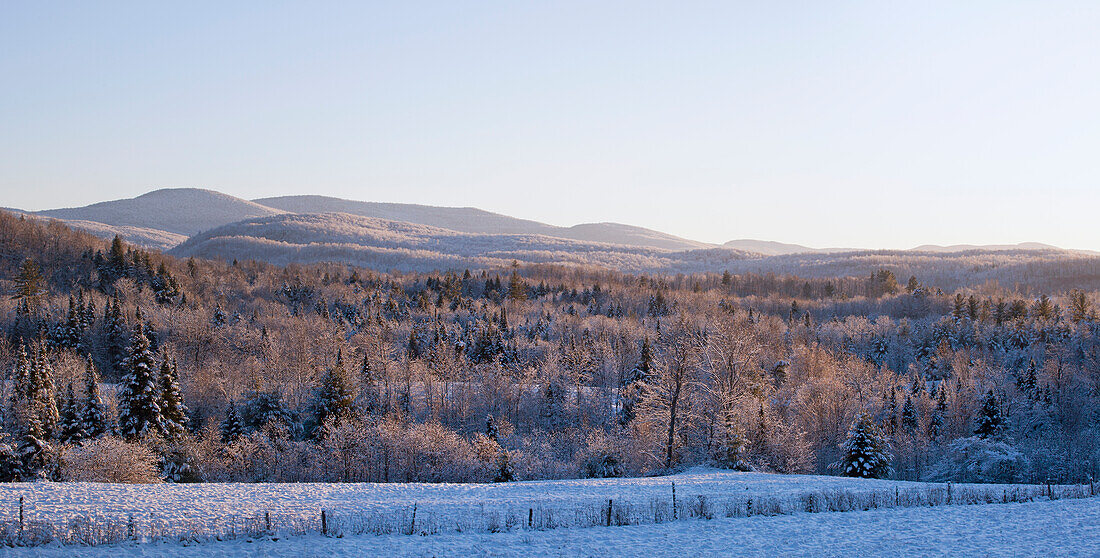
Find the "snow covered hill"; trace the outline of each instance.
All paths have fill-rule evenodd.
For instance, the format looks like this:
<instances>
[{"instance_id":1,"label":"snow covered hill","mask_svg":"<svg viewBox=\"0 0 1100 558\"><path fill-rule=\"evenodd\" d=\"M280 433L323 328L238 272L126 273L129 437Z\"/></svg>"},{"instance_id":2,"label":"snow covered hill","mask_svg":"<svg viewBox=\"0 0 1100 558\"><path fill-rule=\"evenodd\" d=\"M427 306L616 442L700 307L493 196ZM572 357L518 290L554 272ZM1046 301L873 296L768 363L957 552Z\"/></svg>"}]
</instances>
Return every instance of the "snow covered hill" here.
<instances>
[{"instance_id":1,"label":"snow covered hill","mask_svg":"<svg viewBox=\"0 0 1100 558\"><path fill-rule=\"evenodd\" d=\"M230 224L196 235L170 251L171 255L229 259L258 259L278 264L338 261L383 270L421 270L504 267L512 262L593 265L625 271L672 271L694 266L699 269L727 265L741 259L759 256L734 250L716 249L675 252L668 250L583 241L534 234L470 233L424 225L340 213L306 214L291 213Z\"/></svg>"},{"instance_id":2,"label":"snow covered hill","mask_svg":"<svg viewBox=\"0 0 1100 558\"><path fill-rule=\"evenodd\" d=\"M714 247L711 245L640 227L615 223L587 223L564 228L530 220L521 219L473 208L441 207L411 204L364 202L321 196L288 196L253 200L257 203L293 213L343 213L432 226L467 233L540 235L590 242L609 243L628 246L674 250L687 250Z\"/></svg>"},{"instance_id":3,"label":"snow covered hill","mask_svg":"<svg viewBox=\"0 0 1100 558\"><path fill-rule=\"evenodd\" d=\"M46 210L34 213L37 215L71 221L102 223L101 230L105 227L121 227L119 231L126 231L125 227L166 232L178 235L189 236L204 230L246 219L278 214L282 212L253 202L209 190L190 188L156 190L134 198L102 202L83 207Z\"/></svg>"}]
</instances>

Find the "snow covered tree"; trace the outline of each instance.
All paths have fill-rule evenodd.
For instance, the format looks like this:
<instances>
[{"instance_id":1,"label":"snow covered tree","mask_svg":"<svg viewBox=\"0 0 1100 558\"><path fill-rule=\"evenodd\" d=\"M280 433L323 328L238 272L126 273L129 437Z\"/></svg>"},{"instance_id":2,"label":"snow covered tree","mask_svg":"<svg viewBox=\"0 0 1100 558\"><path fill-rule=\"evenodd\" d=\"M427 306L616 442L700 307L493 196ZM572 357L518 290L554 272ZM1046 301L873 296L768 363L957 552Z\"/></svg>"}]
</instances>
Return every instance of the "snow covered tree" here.
<instances>
[{"instance_id":1,"label":"snow covered tree","mask_svg":"<svg viewBox=\"0 0 1100 558\"><path fill-rule=\"evenodd\" d=\"M221 438L223 443L232 443L241 437L245 431L235 402L230 401L226 411L226 416L220 425L220 430Z\"/></svg>"},{"instance_id":2,"label":"snow covered tree","mask_svg":"<svg viewBox=\"0 0 1100 558\"><path fill-rule=\"evenodd\" d=\"M1006 425L999 401L991 388L984 399L977 418L977 425L974 432L979 438L998 438L1002 435Z\"/></svg>"},{"instance_id":3,"label":"snow covered tree","mask_svg":"<svg viewBox=\"0 0 1100 558\"><path fill-rule=\"evenodd\" d=\"M916 409L911 396L907 396L903 405L901 425L905 431L911 434L915 432L919 425L919 421Z\"/></svg>"},{"instance_id":4,"label":"snow covered tree","mask_svg":"<svg viewBox=\"0 0 1100 558\"><path fill-rule=\"evenodd\" d=\"M0 431L0 482L12 482L21 480L24 476L23 466L18 454L18 449L6 433Z\"/></svg>"},{"instance_id":5,"label":"snow covered tree","mask_svg":"<svg viewBox=\"0 0 1100 558\"><path fill-rule=\"evenodd\" d=\"M643 341L640 352L639 363L623 376L619 392L620 401L619 420L622 425L628 425L635 417L637 404L641 401L642 395L641 391L651 372L653 360L652 349L647 336Z\"/></svg>"},{"instance_id":6,"label":"snow covered tree","mask_svg":"<svg viewBox=\"0 0 1100 558\"><path fill-rule=\"evenodd\" d=\"M745 461L747 441L743 430L735 424L732 412L727 412L725 418L721 440L716 457L716 461L720 467L742 471L747 471L751 469Z\"/></svg>"},{"instance_id":7,"label":"snow covered tree","mask_svg":"<svg viewBox=\"0 0 1100 558\"><path fill-rule=\"evenodd\" d=\"M179 385L176 365L174 361L169 361L167 354L163 353L159 379L160 389L160 399L159 406L161 411L164 434L168 437L177 436L185 431L188 423L187 409L184 403L182 392Z\"/></svg>"},{"instance_id":8,"label":"snow covered tree","mask_svg":"<svg viewBox=\"0 0 1100 558\"><path fill-rule=\"evenodd\" d=\"M327 370L321 381L314 406L314 422L312 430L317 433L330 417L337 423L345 419L355 416L355 395L348 380L346 371L343 363L342 350L337 355L335 364Z\"/></svg>"},{"instance_id":9,"label":"snow covered tree","mask_svg":"<svg viewBox=\"0 0 1100 558\"><path fill-rule=\"evenodd\" d=\"M85 434L82 421L80 415L79 403L76 399L72 383L70 382L67 387L66 393L61 413L61 419L60 430L58 438L61 443L78 443L85 438Z\"/></svg>"},{"instance_id":10,"label":"snow covered tree","mask_svg":"<svg viewBox=\"0 0 1100 558\"><path fill-rule=\"evenodd\" d=\"M26 399L19 408L20 422L22 429L17 452L22 465L24 478L31 478L35 476L49 476L48 469L52 461L53 448L48 441L48 435L41 422L40 417L43 412L41 408L41 402L33 399Z\"/></svg>"},{"instance_id":11,"label":"snow covered tree","mask_svg":"<svg viewBox=\"0 0 1100 558\"><path fill-rule=\"evenodd\" d=\"M502 448L501 449L497 459L496 470L493 481L498 483L503 482L511 482L515 480L515 475L508 451Z\"/></svg>"},{"instance_id":12,"label":"snow covered tree","mask_svg":"<svg viewBox=\"0 0 1100 558\"><path fill-rule=\"evenodd\" d=\"M890 452L888 438L867 414L861 414L854 422L842 447L844 454L841 464L842 476L869 478L885 478L889 473Z\"/></svg>"},{"instance_id":13,"label":"snow covered tree","mask_svg":"<svg viewBox=\"0 0 1100 558\"><path fill-rule=\"evenodd\" d=\"M141 323L134 324L128 356L123 362L124 377L118 393L118 429L120 434L129 441L139 439L148 434L162 434L164 430L157 373L153 354Z\"/></svg>"},{"instance_id":14,"label":"snow covered tree","mask_svg":"<svg viewBox=\"0 0 1100 558\"><path fill-rule=\"evenodd\" d=\"M95 366L91 359L86 360L84 379L84 398L80 411L80 417L82 424L82 430L86 438L91 439L98 438L107 433L108 425L104 405L99 393L99 376Z\"/></svg>"},{"instance_id":15,"label":"snow covered tree","mask_svg":"<svg viewBox=\"0 0 1100 558\"><path fill-rule=\"evenodd\" d=\"M499 431L494 418L491 413L487 415L486 424L486 435L491 441L497 442L499 435Z\"/></svg>"}]
</instances>

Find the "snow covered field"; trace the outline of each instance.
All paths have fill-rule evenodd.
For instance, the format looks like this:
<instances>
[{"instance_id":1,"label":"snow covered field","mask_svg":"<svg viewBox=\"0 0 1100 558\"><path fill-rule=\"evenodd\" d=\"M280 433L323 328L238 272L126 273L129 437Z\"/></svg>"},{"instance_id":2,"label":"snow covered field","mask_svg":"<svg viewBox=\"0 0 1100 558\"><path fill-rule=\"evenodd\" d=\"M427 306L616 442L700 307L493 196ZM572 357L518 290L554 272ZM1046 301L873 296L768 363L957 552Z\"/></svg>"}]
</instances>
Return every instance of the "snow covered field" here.
<instances>
[{"instance_id":1,"label":"snow covered field","mask_svg":"<svg viewBox=\"0 0 1100 558\"><path fill-rule=\"evenodd\" d=\"M329 556L650 556L948 556L1100 556L1100 498L1001 504L884 509L846 513L803 514L707 520L690 520L662 524L498 533L447 534L428 537L393 535L332 538L316 535L279 539L245 539L188 546L161 543L88 548L56 547L5 549L13 556L63 557L68 556L258 556L281 557Z\"/></svg>"},{"instance_id":2,"label":"snow covered field","mask_svg":"<svg viewBox=\"0 0 1100 558\"><path fill-rule=\"evenodd\" d=\"M1062 526L1081 525L1100 541L1100 507L1097 499L1044 501L976 506L946 506L947 485L832 477L743 473L702 469L665 477L522 482L503 484L268 484L121 485L86 483L20 483L0 485L0 513L6 529L12 529L22 496L26 525L87 532L94 539L113 529L116 539L153 540L152 544L123 543L106 547L115 552L256 552L273 555L325 554L346 548L354 555L391 554L604 554L623 544L665 540L671 550L699 535L708 538L700 552L722 554L723 544L735 544L752 553L788 553L819 549L825 554L844 554L874 547L900 537L929 538L928 544L940 544L936 529L951 527L970 542L969 528L984 536L1017 523L1000 525L1015 509L1024 514L1062 513ZM985 502L1043 495L1045 486L952 485L952 503ZM45 547L4 550L24 555L72 553L79 548ZM1054 487L1055 496L1088 495L1088 487ZM319 537L321 509L326 511L327 530L343 538ZM237 540L183 546L227 534ZM804 513L834 509L868 509L849 513ZM276 537L247 535L267 531L268 517ZM863 525L879 531L878 539L861 531ZM987 520L999 522L980 528L965 525ZM606 528L608 499L612 501L611 525ZM672 505L672 483L676 483L676 512ZM1100 556L1100 543L1088 554ZM1033 527L1020 523L1020 534Z\"/></svg>"}]
</instances>

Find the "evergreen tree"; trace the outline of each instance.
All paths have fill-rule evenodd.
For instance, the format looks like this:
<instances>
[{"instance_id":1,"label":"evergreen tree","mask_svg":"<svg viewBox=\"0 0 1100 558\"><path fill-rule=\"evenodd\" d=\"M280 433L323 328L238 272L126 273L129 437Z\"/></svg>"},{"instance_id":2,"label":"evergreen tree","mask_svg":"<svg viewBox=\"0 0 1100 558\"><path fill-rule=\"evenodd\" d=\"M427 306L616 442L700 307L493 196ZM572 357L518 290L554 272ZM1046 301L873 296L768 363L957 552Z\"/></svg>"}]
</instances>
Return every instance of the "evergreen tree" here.
<instances>
[{"instance_id":1,"label":"evergreen tree","mask_svg":"<svg viewBox=\"0 0 1100 558\"><path fill-rule=\"evenodd\" d=\"M717 462L720 467L742 471L751 470L744 459L746 452L747 441L743 432L735 423L731 412L726 412L722 438L718 449Z\"/></svg>"},{"instance_id":2,"label":"evergreen tree","mask_svg":"<svg viewBox=\"0 0 1100 558\"><path fill-rule=\"evenodd\" d=\"M24 476L24 472L22 462L19 457L17 445L11 441L6 433L0 432L0 482L13 482L21 480Z\"/></svg>"},{"instance_id":3,"label":"evergreen tree","mask_svg":"<svg viewBox=\"0 0 1100 558\"><path fill-rule=\"evenodd\" d=\"M517 271L513 270L511 278L510 277L508 298L515 301L522 301L527 300L526 285L519 275Z\"/></svg>"},{"instance_id":4,"label":"evergreen tree","mask_svg":"<svg viewBox=\"0 0 1100 558\"><path fill-rule=\"evenodd\" d=\"M907 395L902 411L902 426L907 432L912 433L916 431L919 425L919 423L916 409L911 397Z\"/></svg>"},{"instance_id":5,"label":"evergreen tree","mask_svg":"<svg viewBox=\"0 0 1100 558\"><path fill-rule=\"evenodd\" d=\"M321 382L314 408L314 432L318 432L329 418L338 423L355 415L354 397L343 363L342 351L339 351L334 366L328 369Z\"/></svg>"},{"instance_id":6,"label":"evergreen tree","mask_svg":"<svg viewBox=\"0 0 1100 558\"><path fill-rule=\"evenodd\" d=\"M1001 404L991 388L985 397L977 419L977 425L974 432L979 438L999 438L1003 433L1005 426L1005 418L1002 413Z\"/></svg>"},{"instance_id":7,"label":"evergreen tree","mask_svg":"<svg viewBox=\"0 0 1100 558\"><path fill-rule=\"evenodd\" d=\"M486 424L486 435L491 441L497 442L498 440L499 432L493 415L491 413L487 415Z\"/></svg>"},{"instance_id":8,"label":"evergreen tree","mask_svg":"<svg viewBox=\"0 0 1100 558\"><path fill-rule=\"evenodd\" d=\"M231 400L227 408L225 419L221 422L220 427L221 438L223 443L232 443L241 437L245 431L235 402Z\"/></svg>"},{"instance_id":9,"label":"evergreen tree","mask_svg":"<svg viewBox=\"0 0 1100 558\"><path fill-rule=\"evenodd\" d=\"M20 270L14 281L15 285L15 293L12 298L20 301L31 311L36 310L40 303L42 295L45 291L45 282L39 266L33 259L27 258L21 265Z\"/></svg>"},{"instance_id":10,"label":"evergreen tree","mask_svg":"<svg viewBox=\"0 0 1100 558\"><path fill-rule=\"evenodd\" d=\"M21 402L18 412L22 429L17 452L22 465L23 478L31 478L37 475L48 475L48 468L51 462L53 449L48 440L49 436L43 427L40 418L43 413L41 402L33 399L28 399Z\"/></svg>"},{"instance_id":11,"label":"evergreen tree","mask_svg":"<svg viewBox=\"0 0 1100 558\"><path fill-rule=\"evenodd\" d=\"M946 388L940 385L936 395L936 404L931 415L929 425L929 438L938 442L943 435L948 410L946 398Z\"/></svg>"},{"instance_id":12,"label":"evergreen tree","mask_svg":"<svg viewBox=\"0 0 1100 558\"><path fill-rule=\"evenodd\" d=\"M164 430L157 373L153 354L141 323L136 323L134 327L128 354L123 363L124 377L118 395L118 413L119 433L128 440L137 440L148 434L162 434Z\"/></svg>"},{"instance_id":13,"label":"evergreen tree","mask_svg":"<svg viewBox=\"0 0 1100 558\"><path fill-rule=\"evenodd\" d=\"M887 436L882 431L866 414L861 414L852 425L846 440L842 445L844 452L841 467L843 476L867 478L885 478L889 473L889 462L891 458Z\"/></svg>"},{"instance_id":14,"label":"evergreen tree","mask_svg":"<svg viewBox=\"0 0 1100 558\"><path fill-rule=\"evenodd\" d=\"M163 352L160 374L160 407L163 420L164 434L169 437L177 436L185 431L188 421L187 410L183 400L183 396L178 381L178 374L176 365L174 361L169 361L167 354Z\"/></svg>"},{"instance_id":15,"label":"evergreen tree","mask_svg":"<svg viewBox=\"0 0 1100 558\"><path fill-rule=\"evenodd\" d=\"M82 404L80 415L82 424L82 430L86 438L92 439L97 438L107 433L107 423L104 405L99 393L99 376L94 364L90 358L86 362L84 378L84 400Z\"/></svg>"},{"instance_id":16,"label":"evergreen tree","mask_svg":"<svg viewBox=\"0 0 1100 558\"><path fill-rule=\"evenodd\" d=\"M37 417L44 436L48 439L52 437L56 431L60 417L57 406L57 396L53 376L52 368L43 348L38 348L33 351L32 362L30 370L28 399L35 402L38 415Z\"/></svg>"},{"instance_id":17,"label":"evergreen tree","mask_svg":"<svg viewBox=\"0 0 1100 558\"><path fill-rule=\"evenodd\" d=\"M635 407L642 399L642 388L649 377L653 361L652 348L647 336L643 341L638 365L631 369L623 378L620 388L620 405L619 420L622 425L626 425L634 420L636 413Z\"/></svg>"},{"instance_id":18,"label":"evergreen tree","mask_svg":"<svg viewBox=\"0 0 1100 558\"><path fill-rule=\"evenodd\" d=\"M78 443L85 438L85 434L79 411L78 402L76 399L72 383L70 382L67 386L66 394L61 413L61 423L58 438L61 443Z\"/></svg>"},{"instance_id":19,"label":"evergreen tree","mask_svg":"<svg viewBox=\"0 0 1100 558\"><path fill-rule=\"evenodd\" d=\"M509 453L502 448L498 455L496 467L496 472L493 481L497 483L504 482L511 482L515 480L515 476L513 467L511 463Z\"/></svg>"}]
</instances>

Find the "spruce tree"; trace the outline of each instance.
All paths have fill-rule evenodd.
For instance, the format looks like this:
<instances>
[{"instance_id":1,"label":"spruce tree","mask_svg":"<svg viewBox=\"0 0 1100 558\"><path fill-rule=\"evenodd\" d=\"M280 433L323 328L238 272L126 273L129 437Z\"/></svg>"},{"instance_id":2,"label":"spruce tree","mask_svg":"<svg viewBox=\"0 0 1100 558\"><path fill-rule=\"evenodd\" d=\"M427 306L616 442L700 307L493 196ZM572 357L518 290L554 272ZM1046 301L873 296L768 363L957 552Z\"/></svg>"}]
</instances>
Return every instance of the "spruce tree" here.
<instances>
[{"instance_id":1,"label":"spruce tree","mask_svg":"<svg viewBox=\"0 0 1100 558\"><path fill-rule=\"evenodd\" d=\"M86 362L84 378L84 398L80 412L83 432L86 438L92 439L97 438L107 433L107 423L104 405L99 393L99 376L95 366L90 357Z\"/></svg>"},{"instance_id":2,"label":"spruce tree","mask_svg":"<svg viewBox=\"0 0 1100 558\"><path fill-rule=\"evenodd\" d=\"M717 462L720 467L742 471L746 471L750 469L744 459L746 452L747 441L741 428L735 424L732 412L727 412L725 417L723 435L718 449Z\"/></svg>"},{"instance_id":3,"label":"spruce tree","mask_svg":"<svg viewBox=\"0 0 1100 558\"><path fill-rule=\"evenodd\" d=\"M45 473L51 461L52 447L48 441L48 434L42 425L40 417L43 413L41 402L33 399L25 399L17 410L22 428L17 453L22 465L24 478L30 478Z\"/></svg>"},{"instance_id":4,"label":"spruce tree","mask_svg":"<svg viewBox=\"0 0 1100 558\"><path fill-rule=\"evenodd\" d=\"M39 421L43 434L47 439L52 437L56 431L60 419L56 400L57 396L53 376L52 368L43 348L36 348L33 353L28 386L29 390L28 399L37 403L36 407Z\"/></svg>"},{"instance_id":5,"label":"spruce tree","mask_svg":"<svg viewBox=\"0 0 1100 558\"><path fill-rule=\"evenodd\" d=\"M974 432L979 438L999 438L1003 433L1005 426L1005 418L1002 413L1000 402L991 388L985 397L977 419L977 425Z\"/></svg>"},{"instance_id":6,"label":"spruce tree","mask_svg":"<svg viewBox=\"0 0 1100 558\"><path fill-rule=\"evenodd\" d=\"M328 419L338 422L353 417L355 413L354 396L345 371L343 362L342 351L339 351L335 364L327 370L321 381L314 407L314 432L318 432Z\"/></svg>"},{"instance_id":7,"label":"spruce tree","mask_svg":"<svg viewBox=\"0 0 1100 558\"><path fill-rule=\"evenodd\" d=\"M163 353L160 371L160 406L163 422L164 434L168 437L177 436L185 431L188 423L187 409L184 403L182 392L179 385L177 368L174 361L169 361L167 354Z\"/></svg>"},{"instance_id":8,"label":"spruce tree","mask_svg":"<svg viewBox=\"0 0 1100 558\"><path fill-rule=\"evenodd\" d=\"M919 423L916 409L911 397L912 396L907 396L902 411L902 419L901 423L903 428L910 434L914 433L918 429Z\"/></svg>"},{"instance_id":9,"label":"spruce tree","mask_svg":"<svg viewBox=\"0 0 1100 558\"><path fill-rule=\"evenodd\" d=\"M72 382L68 383L65 397L61 413L61 421L58 439L61 443L78 443L86 437L80 415L79 403L76 399Z\"/></svg>"},{"instance_id":10,"label":"spruce tree","mask_svg":"<svg viewBox=\"0 0 1100 558\"><path fill-rule=\"evenodd\" d=\"M486 424L486 436L491 440L495 442L499 441L498 440L499 434L498 428L495 421L494 417L491 413L487 415Z\"/></svg>"},{"instance_id":11,"label":"spruce tree","mask_svg":"<svg viewBox=\"0 0 1100 558\"><path fill-rule=\"evenodd\" d=\"M885 478L889 473L889 462L891 458L887 435L865 414L861 414L853 424L842 447L845 453L841 463L842 476L866 478Z\"/></svg>"},{"instance_id":12,"label":"spruce tree","mask_svg":"<svg viewBox=\"0 0 1100 558\"><path fill-rule=\"evenodd\" d=\"M239 439L244 434L244 428L235 402L231 400L227 408L225 419L221 422L220 427L221 438L223 443L231 443Z\"/></svg>"},{"instance_id":13,"label":"spruce tree","mask_svg":"<svg viewBox=\"0 0 1100 558\"><path fill-rule=\"evenodd\" d=\"M136 323L133 328L133 333L128 354L123 363L124 377L118 395L118 427L120 435L129 440L136 440L148 434L161 434L164 430L160 404L160 397L157 373L153 355L141 323Z\"/></svg>"}]
</instances>

